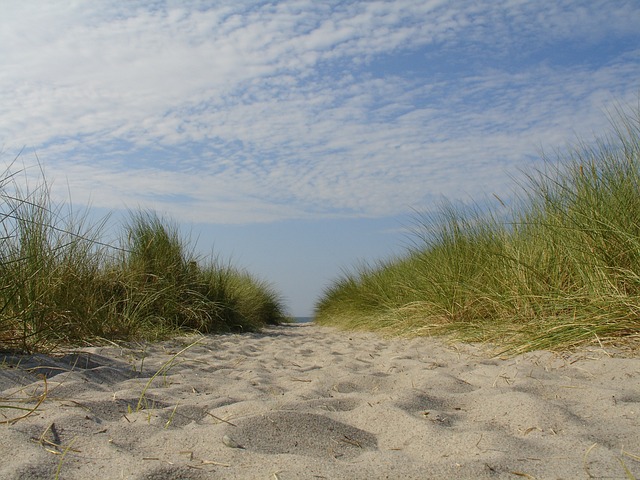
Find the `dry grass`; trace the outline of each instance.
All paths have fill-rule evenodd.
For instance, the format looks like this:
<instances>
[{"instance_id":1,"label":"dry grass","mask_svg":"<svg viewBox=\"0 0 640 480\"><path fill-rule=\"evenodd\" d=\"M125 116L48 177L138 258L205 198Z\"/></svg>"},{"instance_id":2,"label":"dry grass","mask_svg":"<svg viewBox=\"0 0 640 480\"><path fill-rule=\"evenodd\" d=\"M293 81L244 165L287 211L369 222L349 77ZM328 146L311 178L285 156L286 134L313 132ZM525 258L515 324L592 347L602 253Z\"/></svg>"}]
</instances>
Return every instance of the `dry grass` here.
<instances>
[{"instance_id":1,"label":"dry grass","mask_svg":"<svg viewBox=\"0 0 640 480\"><path fill-rule=\"evenodd\" d=\"M115 340L158 339L186 332L254 331L265 325L288 321L281 297L269 284L242 270L214 259L196 257L187 241L182 238L176 225L149 211L131 212L129 221L123 226L119 244L109 244L101 240L108 219L89 226L87 212L81 215L52 203L45 179L33 190L18 174L7 170L0 179L0 238L0 349L28 352L54 350L61 345L78 345Z\"/></svg>"},{"instance_id":2,"label":"dry grass","mask_svg":"<svg viewBox=\"0 0 640 480\"><path fill-rule=\"evenodd\" d=\"M621 113L611 135L592 146L581 145L567 154L552 159L547 157L545 170L530 174L518 200L506 216L501 210L444 204L438 214L418 218L416 247L401 258L359 268L334 282L316 305L316 321L321 324L377 330L391 334L414 335L446 335L466 341L486 342L501 346L502 353L514 354L537 349L565 349L604 339L636 337L640 331L640 108L635 114Z\"/></svg>"}]
</instances>

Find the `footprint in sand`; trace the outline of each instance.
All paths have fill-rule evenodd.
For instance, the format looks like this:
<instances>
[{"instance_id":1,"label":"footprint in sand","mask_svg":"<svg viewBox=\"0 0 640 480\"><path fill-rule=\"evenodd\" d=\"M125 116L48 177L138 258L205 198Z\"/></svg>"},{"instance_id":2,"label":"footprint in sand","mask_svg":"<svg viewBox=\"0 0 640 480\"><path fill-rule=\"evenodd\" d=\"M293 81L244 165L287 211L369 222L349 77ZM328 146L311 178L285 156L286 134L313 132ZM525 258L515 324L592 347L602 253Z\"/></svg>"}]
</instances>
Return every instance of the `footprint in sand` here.
<instances>
[{"instance_id":1,"label":"footprint in sand","mask_svg":"<svg viewBox=\"0 0 640 480\"><path fill-rule=\"evenodd\" d=\"M270 454L294 454L326 458L348 459L353 458L368 450L377 450L378 444L376 436L368 432L318 414L283 411L248 418L238 423L236 427L229 427L225 435L233 445L241 445L244 449L255 452Z\"/></svg>"}]
</instances>

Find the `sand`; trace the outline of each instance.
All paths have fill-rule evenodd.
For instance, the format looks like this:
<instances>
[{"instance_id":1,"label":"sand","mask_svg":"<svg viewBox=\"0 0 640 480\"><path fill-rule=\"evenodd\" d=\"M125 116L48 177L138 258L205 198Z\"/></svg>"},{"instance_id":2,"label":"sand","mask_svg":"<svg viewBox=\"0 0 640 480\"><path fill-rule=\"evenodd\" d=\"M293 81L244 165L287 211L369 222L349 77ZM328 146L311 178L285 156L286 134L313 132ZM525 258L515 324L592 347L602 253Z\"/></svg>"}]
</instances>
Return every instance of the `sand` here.
<instances>
[{"instance_id":1,"label":"sand","mask_svg":"<svg viewBox=\"0 0 640 480\"><path fill-rule=\"evenodd\" d=\"M0 446L2 479L134 479L503 479L520 478L559 479L640 477L640 358L627 358L596 348L564 355L541 351L506 359L492 358L476 346L450 346L437 339L386 339L371 333L348 332L307 324L269 328L258 334L207 336L175 356L199 337L181 338L153 344L83 348L63 356L0 356ZM36 411L12 423L7 421L30 412L6 407L32 408L43 399Z\"/></svg>"}]
</instances>

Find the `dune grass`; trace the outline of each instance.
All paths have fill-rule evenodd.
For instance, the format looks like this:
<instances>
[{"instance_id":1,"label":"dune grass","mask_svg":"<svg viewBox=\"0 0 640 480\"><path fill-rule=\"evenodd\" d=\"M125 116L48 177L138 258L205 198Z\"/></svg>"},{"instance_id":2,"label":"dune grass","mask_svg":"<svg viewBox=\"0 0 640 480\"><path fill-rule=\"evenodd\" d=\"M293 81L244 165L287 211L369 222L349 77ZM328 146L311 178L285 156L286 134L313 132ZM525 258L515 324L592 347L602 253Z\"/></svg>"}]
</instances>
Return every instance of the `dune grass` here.
<instances>
[{"instance_id":1,"label":"dune grass","mask_svg":"<svg viewBox=\"0 0 640 480\"><path fill-rule=\"evenodd\" d=\"M52 204L46 180L33 189L23 186L17 174L6 171L0 182L0 348L27 352L52 350L61 345L79 345L109 340L160 339L188 331L204 332L253 331L265 325L289 321L281 297L269 284L242 270L220 260L197 257L186 240L182 238L176 225L149 211L132 212L122 229L120 241L111 244L101 241L106 221L89 225L87 212L82 215Z\"/></svg>"},{"instance_id":2,"label":"dune grass","mask_svg":"<svg viewBox=\"0 0 640 480\"><path fill-rule=\"evenodd\" d=\"M415 247L399 258L362 266L345 274L331 285L316 304L315 319L317 323L407 335L445 335L465 341L486 342L497 346L501 352L513 354L536 349L565 349L603 338L638 337L640 333L640 113L639 109L634 113L619 111L610 134L591 146L583 144L553 158L545 157L545 169L531 173L520 187L519 195L506 216L498 208L464 207L445 203L436 215L421 217L417 223Z\"/></svg>"}]
</instances>

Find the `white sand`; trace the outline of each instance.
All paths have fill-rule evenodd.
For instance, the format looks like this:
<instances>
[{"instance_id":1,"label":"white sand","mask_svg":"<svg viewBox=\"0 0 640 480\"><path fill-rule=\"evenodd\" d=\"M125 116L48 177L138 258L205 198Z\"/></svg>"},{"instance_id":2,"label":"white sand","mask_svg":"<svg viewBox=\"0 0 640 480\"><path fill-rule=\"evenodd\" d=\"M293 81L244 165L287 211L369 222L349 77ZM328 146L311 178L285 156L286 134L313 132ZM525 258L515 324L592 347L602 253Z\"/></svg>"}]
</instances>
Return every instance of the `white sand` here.
<instances>
[{"instance_id":1,"label":"white sand","mask_svg":"<svg viewBox=\"0 0 640 480\"><path fill-rule=\"evenodd\" d=\"M60 467L60 479L428 479L536 478L540 479L627 478L625 468L640 479L640 359L617 357L595 348L568 357L540 351L505 360L489 358L470 346L450 347L435 339L385 339L373 334L344 332L310 324L269 328L260 334L209 336L177 357L169 370L148 380L194 338L124 349L116 347L90 348L62 357L0 357L0 405L33 407L45 384L37 374L47 375L48 396L33 414L13 423L0 425L0 479L53 479ZM0 420L13 418L27 412L0 407ZM143 391L142 409L135 412Z\"/></svg>"}]
</instances>

